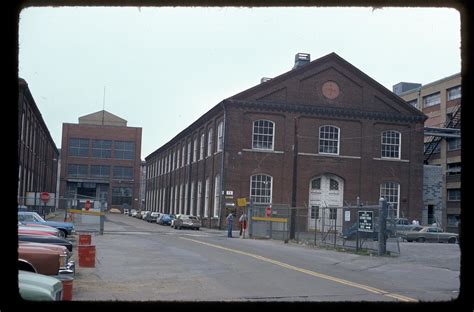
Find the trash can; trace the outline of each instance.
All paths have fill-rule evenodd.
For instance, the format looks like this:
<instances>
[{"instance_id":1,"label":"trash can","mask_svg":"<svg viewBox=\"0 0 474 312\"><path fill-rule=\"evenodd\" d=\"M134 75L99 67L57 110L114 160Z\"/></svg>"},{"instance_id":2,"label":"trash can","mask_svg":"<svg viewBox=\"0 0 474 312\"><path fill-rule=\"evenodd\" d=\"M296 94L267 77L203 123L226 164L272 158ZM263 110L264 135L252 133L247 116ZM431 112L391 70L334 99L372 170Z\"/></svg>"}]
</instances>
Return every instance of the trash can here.
<instances>
[{"instance_id":1,"label":"trash can","mask_svg":"<svg viewBox=\"0 0 474 312\"><path fill-rule=\"evenodd\" d=\"M79 234L79 245L91 245L91 234Z\"/></svg>"},{"instance_id":2,"label":"trash can","mask_svg":"<svg viewBox=\"0 0 474 312\"><path fill-rule=\"evenodd\" d=\"M78 245L79 265L81 267L95 267L95 260L96 252L95 245Z\"/></svg>"},{"instance_id":3,"label":"trash can","mask_svg":"<svg viewBox=\"0 0 474 312\"><path fill-rule=\"evenodd\" d=\"M74 278L72 276L64 275L59 275L56 277L60 280L61 280L63 287L63 296L62 300L65 301L70 301L72 300L73 288L73 282Z\"/></svg>"}]
</instances>

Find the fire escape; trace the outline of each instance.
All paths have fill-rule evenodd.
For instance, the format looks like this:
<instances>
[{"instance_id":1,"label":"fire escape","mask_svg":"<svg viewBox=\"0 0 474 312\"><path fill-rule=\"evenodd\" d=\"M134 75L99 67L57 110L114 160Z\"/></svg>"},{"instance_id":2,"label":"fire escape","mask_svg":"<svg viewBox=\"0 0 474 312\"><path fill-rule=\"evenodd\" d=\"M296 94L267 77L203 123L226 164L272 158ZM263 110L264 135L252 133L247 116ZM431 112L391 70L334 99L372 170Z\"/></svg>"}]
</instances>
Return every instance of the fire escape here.
<instances>
[{"instance_id":1,"label":"fire escape","mask_svg":"<svg viewBox=\"0 0 474 312\"><path fill-rule=\"evenodd\" d=\"M451 114L446 121L443 127L424 127L424 135L429 138L425 143L424 159L424 163L427 164L432 154L437 153L437 148L442 140L448 138L461 138L460 124L461 126L461 106L460 102L453 109Z\"/></svg>"}]
</instances>

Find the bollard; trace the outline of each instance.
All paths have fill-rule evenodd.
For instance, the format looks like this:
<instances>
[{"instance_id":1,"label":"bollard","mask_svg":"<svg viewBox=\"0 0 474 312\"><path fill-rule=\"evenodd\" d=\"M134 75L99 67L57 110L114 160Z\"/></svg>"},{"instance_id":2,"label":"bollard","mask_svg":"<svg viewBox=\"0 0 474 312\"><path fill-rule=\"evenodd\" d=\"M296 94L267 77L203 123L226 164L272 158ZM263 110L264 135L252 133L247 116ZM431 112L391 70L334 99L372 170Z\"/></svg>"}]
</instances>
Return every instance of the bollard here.
<instances>
[{"instance_id":1,"label":"bollard","mask_svg":"<svg viewBox=\"0 0 474 312\"><path fill-rule=\"evenodd\" d=\"M96 254L95 245L78 245L79 262L79 266L82 267L95 267L95 258Z\"/></svg>"},{"instance_id":2,"label":"bollard","mask_svg":"<svg viewBox=\"0 0 474 312\"><path fill-rule=\"evenodd\" d=\"M79 245L91 245L91 234L79 234Z\"/></svg>"}]
</instances>

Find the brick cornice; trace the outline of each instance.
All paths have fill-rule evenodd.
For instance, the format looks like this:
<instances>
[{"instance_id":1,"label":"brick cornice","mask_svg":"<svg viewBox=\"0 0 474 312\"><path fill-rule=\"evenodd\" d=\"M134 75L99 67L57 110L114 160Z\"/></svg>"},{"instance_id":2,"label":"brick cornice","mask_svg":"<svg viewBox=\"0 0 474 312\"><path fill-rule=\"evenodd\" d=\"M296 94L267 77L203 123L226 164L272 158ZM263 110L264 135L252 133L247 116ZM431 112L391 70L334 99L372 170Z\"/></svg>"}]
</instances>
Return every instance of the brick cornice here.
<instances>
[{"instance_id":1,"label":"brick cornice","mask_svg":"<svg viewBox=\"0 0 474 312\"><path fill-rule=\"evenodd\" d=\"M314 105L296 104L281 103L271 102L255 101L233 100L229 99L225 101L236 108L266 111L291 112L296 113L300 113L325 117L333 117L351 119L358 119L375 120L397 122L410 123L423 122L426 118L425 116L417 115L409 115L389 113L385 112L367 111L345 108L327 107Z\"/></svg>"}]
</instances>

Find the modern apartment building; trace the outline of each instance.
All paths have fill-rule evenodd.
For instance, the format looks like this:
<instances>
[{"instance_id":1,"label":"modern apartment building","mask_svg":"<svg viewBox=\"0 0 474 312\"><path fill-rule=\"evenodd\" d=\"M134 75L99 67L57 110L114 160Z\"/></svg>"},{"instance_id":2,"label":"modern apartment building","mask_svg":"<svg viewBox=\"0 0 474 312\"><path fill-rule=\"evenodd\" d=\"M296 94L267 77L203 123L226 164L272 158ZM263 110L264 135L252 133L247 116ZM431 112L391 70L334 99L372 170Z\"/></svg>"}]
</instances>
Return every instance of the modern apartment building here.
<instances>
[{"instance_id":1,"label":"modern apartment building","mask_svg":"<svg viewBox=\"0 0 474 312\"><path fill-rule=\"evenodd\" d=\"M282 204L306 208L308 228L321 218L320 209L355 204L359 201L377 205L380 197L386 198L396 215L411 218L421 218L423 175L423 126L426 116L335 53L310 61L310 54L297 53L293 68L277 77L262 79L261 83L226 99L219 103L168 142L146 157L147 171L146 210L197 215L202 218L204 227L224 227L226 214L231 211L239 215L235 199L242 198L260 205ZM333 213L324 217L341 223L344 218Z\"/></svg>"},{"instance_id":2,"label":"modern apartment building","mask_svg":"<svg viewBox=\"0 0 474 312\"><path fill-rule=\"evenodd\" d=\"M124 204L138 209L140 205L141 147L142 129L138 127L127 127L127 121L104 110L80 117L79 124L63 123L61 159L61 170L60 193L64 199L88 199L106 202L109 209L113 207L121 208Z\"/></svg>"},{"instance_id":3,"label":"modern apartment building","mask_svg":"<svg viewBox=\"0 0 474 312\"><path fill-rule=\"evenodd\" d=\"M425 164L441 166L443 183L440 208L436 202L425 202L423 207L422 220L426 225L435 222L440 223L447 231L458 232L458 224L460 220L461 205L461 139L460 135L461 119L461 74L458 73L430 83L425 85L409 83L400 83L394 86L394 92L401 91L397 94L411 105L424 113L428 118L425 122L425 127L441 129L434 131L426 130L424 156Z\"/></svg>"}]
</instances>

